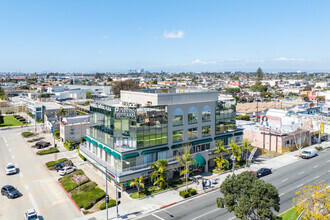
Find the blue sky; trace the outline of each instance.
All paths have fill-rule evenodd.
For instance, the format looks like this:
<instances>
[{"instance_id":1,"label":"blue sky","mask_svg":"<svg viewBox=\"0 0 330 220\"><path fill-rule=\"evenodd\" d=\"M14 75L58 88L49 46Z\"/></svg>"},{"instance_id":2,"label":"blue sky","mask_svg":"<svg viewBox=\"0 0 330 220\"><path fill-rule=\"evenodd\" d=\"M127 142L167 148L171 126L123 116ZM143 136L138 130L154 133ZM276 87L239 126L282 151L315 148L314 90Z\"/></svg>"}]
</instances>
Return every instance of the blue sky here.
<instances>
[{"instance_id":1,"label":"blue sky","mask_svg":"<svg viewBox=\"0 0 330 220\"><path fill-rule=\"evenodd\" d=\"M92 72L101 71L124 72L130 69L143 69L151 71L231 71L235 70L254 71L260 66L264 71L330 71L330 1L292 0L216 0L212 1L176 0L133 0L127 1L93 0L34 0L30 1L0 0L0 72L5 71L37 72L46 71L79 72Z\"/></svg>"}]
</instances>

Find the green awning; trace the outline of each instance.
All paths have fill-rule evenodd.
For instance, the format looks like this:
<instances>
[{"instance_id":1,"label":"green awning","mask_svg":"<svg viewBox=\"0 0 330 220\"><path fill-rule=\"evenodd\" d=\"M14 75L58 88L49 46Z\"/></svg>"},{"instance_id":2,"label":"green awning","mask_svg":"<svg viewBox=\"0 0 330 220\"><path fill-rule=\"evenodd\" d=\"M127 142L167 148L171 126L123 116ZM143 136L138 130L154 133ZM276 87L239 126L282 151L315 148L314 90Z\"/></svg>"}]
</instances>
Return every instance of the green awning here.
<instances>
[{"instance_id":1,"label":"green awning","mask_svg":"<svg viewBox=\"0 0 330 220\"><path fill-rule=\"evenodd\" d=\"M194 159L196 164L193 164L193 166L205 166L206 164L206 162L203 156L199 155L197 155Z\"/></svg>"},{"instance_id":2,"label":"green awning","mask_svg":"<svg viewBox=\"0 0 330 220\"><path fill-rule=\"evenodd\" d=\"M192 145L197 145L202 143L211 142L214 140L211 138L207 138L207 139L195 141L192 142Z\"/></svg>"},{"instance_id":3,"label":"green awning","mask_svg":"<svg viewBox=\"0 0 330 220\"><path fill-rule=\"evenodd\" d=\"M103 145L102 144L98 144L98 147L102 149L103 147Z\"/></svg>"},{"instance_id":4,"label":"green awning","mask_svg":"<svg viewBox=\"0 0 330 220\"><path fill-rule=\"evenodd\" d=\"M170 149L168 147L164 147L162 148L155 149L144 151L143 150L142 155L154 153L164 151L166 151Z\"/></svg>"},{"instance_id":5,"label":"green awning","mask_svg":"<svg viewBox=\"0 0 330 220\"><path fill-rule=\"evenodd\" d=\"M104 146L104 151L109 154L111 154L111 150L109 148L105 147Z\"/></svg>"},{"instance_id":6,"label":"green awning","mask_svg":"<svg viewBox=\"0 0 330 220\"><path fill-rule=\"evenodd\" d=\"M174 145L170 148L172 149L176 149L180 148L185 144L177 144L175 145Z\"/></svg>"},{"instance_id":7,"label":"green awning","mask_svg":"<svg viewBox=\"0 0 330 220\"><path fill-rule=\"evenodd\" d=\"M97 146L98 145L96 141L95 140L91 140L91 142L92 144Z\"/></svg>"},{"instance_id":8,"label":"green awning","mask_svg":"<svg viewBox=\"0 0 330 220\"><path fill-rule=\"evenodd\" d=\"M214 140L220 140L221 139L233 137L233 136L231 133L230 135L226 135L215 137Z\"/></svg>"},{"instance_id":9,"label":"green awning","mask_svg":"<svg viewBox=\"0 0 330 220\"><path fill-rule=\"evenodd\" d=\"M121 158L121 155L114 151L112 151L111 154L112 155L116 158L119 159Z\"/></svg>"},{"instance_id":10,"label":"green awning","mask_svg":"<svg viewBox=\"0 0 330 220\"><path fill-rule=\"evenodd\" d=\"M137 157L139 156L139 153L130 153L132 154L127 154L122 156L122 159L125 159Z\"/></svg>"},{"instance_id":11,"label":"green awning","mask_svg":"<svg viewBox=\"0 0 330 220\"><path fill-rule=\"evenodd\" d=\"M92 140L90 138L86 136L84 139L87 141L88 141Z\"/></svg>"},{"instance_id":12,"label":"green awning","mask_svg":"<svg viewBox=\"0 0 330 220\"><path fill-rule=\"evenodd\" d=\"M237 132L239 133L235 133L235 136L243 135L243 132Z\"/></svg>"}]
</instances>

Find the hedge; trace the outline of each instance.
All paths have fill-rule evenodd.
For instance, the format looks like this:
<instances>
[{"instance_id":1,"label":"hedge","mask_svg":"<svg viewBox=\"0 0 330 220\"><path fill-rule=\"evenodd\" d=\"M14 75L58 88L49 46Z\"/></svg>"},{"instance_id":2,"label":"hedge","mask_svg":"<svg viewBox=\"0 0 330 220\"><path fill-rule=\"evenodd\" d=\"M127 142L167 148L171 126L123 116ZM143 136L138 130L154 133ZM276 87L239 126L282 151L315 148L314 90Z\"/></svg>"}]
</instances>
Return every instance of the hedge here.
<instances>
[{"instance_id":1,"label":"hedge","mask_svg":"<svg viewBox=\"0 0 330 220\"><path fill-rule=\"evenodd\" d=\"M71 197L77 205L80 208L84 208L85 210L89 209L96 203L105 197L105 192L101 189L99 187L95 187L94 189L86 191L80 191L79 193L75 194L74 193Z\"/></svg>"},{"instance_id":2,"label":"hedge","mask_svg":"<svg viewBox=\"0 0 330 220\"><path fill-rule=\"evenodd\" d=\"M30 132L22 132L21 135L26 138L36 135L34 133Z\"/></svg>"},{"instance_id":3,"label":"hedge","mask_svg":"<svg viewBox=\"0 0 330 220\"><path fill-rule=\"evenodd\" d=\"M179 194L180 196L184 198L188 198L189 197L197 194L197 193L196 189L188 188L188 191L184 190L180 191Z\"/></svg>"},{"instance_id":4,"label":"hedge","mask_svg":"<svg viewBox=\"0 0 330 220\"><path fill-rule=\"evenodd\" d=\"M38 155L45 155L59 152L60 151L56 148L50 148L50 149L38 151L37 154Z\"/></svg>"},{"instance_id":5,"label":"hedge","mask_svg":"<svg viewBox=\"0 0 330 220\"><path fill-rule=\"evenodd\" d=\"M36 138L26 141L29 142L31 142L29 143L34 142L44 139L44 137L38 137L40 138Z\"/></svg>"},{"instance_id":6,"label":"hedge","mask_svg":"<svg viewBox=\"0 0 330 220\"><path fill-rule=\"evenodd\" d=\"M179 195L184 198L188 198L189 196L189 192L188 192L184 190L182 191L181 192L180 190Z\"/></svg>"},{"instance_id":7,"label":"hedge","mask_svg":"<svg viewBox=\"0 0 330 220\"><path fill-rule=\"evenodd\" d=\"M110 208L116 206L116 200L111 199L110 201L109 199L108 208ZM102 210L106 209L106 202L103 202L100 206L100 210ZM119 200L118 203L119 205Z\"/></svg>"},{"instance_id":8,"label":"hedge","mask_svg":"<svg viewBox=\"0 0 330 220\"><path fill-rule=\"evenodd\" d=\"M60 163L61 162L68 161L68 159L66 158L62 158L56 161L50 161L46 163L47 168L50 170L56 169L55 168L56 164Z\"/></svg>"}]
</instances>

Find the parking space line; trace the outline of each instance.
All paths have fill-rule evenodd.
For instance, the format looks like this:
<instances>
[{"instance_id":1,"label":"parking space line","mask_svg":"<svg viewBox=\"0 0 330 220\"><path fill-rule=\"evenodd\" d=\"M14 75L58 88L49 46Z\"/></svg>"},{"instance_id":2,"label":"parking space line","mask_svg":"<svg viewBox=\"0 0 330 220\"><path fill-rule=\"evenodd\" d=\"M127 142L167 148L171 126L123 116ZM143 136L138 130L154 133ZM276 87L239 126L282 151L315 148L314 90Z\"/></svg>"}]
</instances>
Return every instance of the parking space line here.
<instances>
[{"instance_id":1,"label":"parking space line","mask_svg":"<svg viewBox=\"0 0 330 220\"><path fill-rule=\"evenodd\" d=\"M29 188L27 184L25 184L24 187L28 192L29 190Z\"/></svg>"},{"instance_id":2,"label":"parking space line","mask_svg":"<svg viewBox=\"0 0 330 220\"><path fill-rule=\"evenodd\" d=\"M316 168L320 165L317 165L312 168Z\"/></svg>"},{"instance_id":3,"label":"parking space line","mask_svg":"<svg viewBox=\"0 0 330 220\"><path fill-rule=\"evenodd\" d=\"M299 175L304 173L304 171L301 172L297 174L299 174Z\"/></svg>"},{"instance_id":4,"label":"parking space line","mask_svg":"<svg viewBox=\"0 0 330 220\"><path fill-rule=\"evenodd\" d=\"M303 184L301 184L297 186L297 188L301 187Z\"/></svg>"},{"instance_id":5,"label":"parking space line","mask_svg":"<svg viewBox=\"0 0 330 220\"><path fill-rule=\"evenodd\" d=\"M23 175L20 171L19 175L22 179L23 177Z\"/></svg>"},{"instance_id":6,"label":"parking space line","mask_svg":"<svg viewBox=\"0 0 330 220\"><path fill-rule=\"evenodd\" d=\"M283 180L281 181L284 182L288 180L288 178L287 178Z\"/></svg>"},{"instance_id":7,"label":"parking space line","mask_svg":"<svg viewBox=\"0 0 330 220\"><path fill-rule=\"evenodd\" d=\"M11 150L12 149L8 148L8 151L11 152Z\"/></svg>"},{"instance_id":8,"label":"parking space line","mask_svg":"<svg viewBox=\"0 0 330 220\"><path fill-rule=\"evenodd\" d=\"M16 157L13 155L10 157L13 159Z\"/></svg>"},{"instance_id":9,"label":"parking space line","mask_svg":"<svg viewBox=\"0 0 330 220\"><path fill-rule=\"evenodd\" d=\"M40 213L40 211L31 193L28 193L28 195L33 207L37 212L39 215Z\"/></svg>"},{"instance_id":10,"label":"parking space line","mask_svg":"<svg viewBox=\"0 0 330 220\"><path fill-rule=\"evenodd\" d=\"M318 176L313 179L316 179L320 177L321 176Z\"/></svg>"},{"instance_id":11,"label":"parking space line","mask_svg":"<svg viewBox=\"0 0 330 220\"><path fill-rule=\"evenodd\" d=\"M286 193L283 193L278 196L280 197Z\"/></svg>"},{"instance_id":12,"label":"parking space line","mask_svg":"<svg viewBox=\"0 0 330 220\"><path fill-rule=\"evenodd\" d=\"M6 136L3 136L4 142L7 144L8 143L5 137Z\"/></svg>"},{"instance_id":13,"label":"parking space line","mask_svg":"<svg viewBox=\"0 0 330 220\"><path fill-rule=\"evenodd\" d=\"M152 216L153 216L161 220L166 220L158 216L153 213L152 212Z\"/></svg>"}]
</instances>

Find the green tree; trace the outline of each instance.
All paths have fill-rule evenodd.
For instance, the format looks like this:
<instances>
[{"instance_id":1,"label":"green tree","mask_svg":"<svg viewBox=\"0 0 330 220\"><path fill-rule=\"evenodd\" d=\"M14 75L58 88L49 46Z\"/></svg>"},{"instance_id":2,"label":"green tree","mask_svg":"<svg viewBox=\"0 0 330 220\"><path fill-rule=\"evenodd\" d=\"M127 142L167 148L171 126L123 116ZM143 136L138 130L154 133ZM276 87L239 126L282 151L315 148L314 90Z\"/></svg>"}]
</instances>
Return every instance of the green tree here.
<instances>
[{"instance_id":1,"label":"green tree","mask_svg":"<svg viewBox=\"0 0 330 220\"><path fill-rule=\"evenodd\" d=\"M241 146L242 150L242 152L243 150L245 155L246 167L248 164L248 157L247 159L248 152L251 152L253 148L253 147L250 143L248 139L244 139Z\"/></svg>"},{"instance_id":2,"label":"green tree","mask_svg":"<svg viewBox=\"0 0 330 220\"><path fill-rule=\"evenodd\" d=\"M224 152L229 153L229 150L225 148L224 143L223 141L218 141L217 140L216 145L212 152L213 153L219 154L220 155L213 160L215 161L217 166L217 170L219 170L223 169L223 165L226 164L228 164L228 160L227 160L223 158L223 154Z\"/></svg>"},{"instance_id":3,"label":"green tree","mask_svg":"<svg viewBox=\"0 0 330 220\"><path fill-rule=\"evenodd\" d=\"M58 138L60 137L60 131L57 129L55 129L54 132L55 137Z\"/></svg>"},{"instance_id":4,"label":"green tree","mask_svg":"<svg viewBox=\"0 0 330 220\"><path fill-rule=\"evenodd\" d=\"M138 81L132 80L127 80L125 81L121 81L117 83L112 86L112 91L114 95L119 96L120 96L120 91L123 90L136 90L140 88L139 83Z\"/></svg>"},{"instance_id":5,"label":"green tree","mask_svg":"<svg viewBox=\"0 0 330 220\"><path fill-rule=\"evenodd\" d=\"M86 97L87 99L91 99L92 95L91 91L86 91Z\"/></svg>"},{"instance_id":6,"label":"green tree","mask_svg":"<svg viewBox=\"0 0 330 220\"><path fill-rule=\"evenodd\" d=\"M263 72L261 68L260 67L257 69L256 76L258 82L262 81L263 77Z\"/></svg>"},{"instance_id":7,"label":"green tree","mask_svg":"<svg viewBox=\"0 0 330 220\"><path fill-rule=\"evenodd\" d=\"M237 161L239 162L241 158L241 155L242 151L241 146L237 145L232 139L230 143L229 144L229 145L232 151L232 155L233 167L232 166L233 170L233 174L234 173L235 167L235 162Z\"/></svg>"},{"instance_id":8,"label":"green tree","mask_svg":"<svg viewBox=\"0 0 330 220\"><path fill-rule=\"evenodd\" d=\"M140 187L143 188L145 187L145 181L143 177L143 176L138 177L140 178L135 178L133 182L130 183L130 185L131 187L136 186L138 191L138 194L140 194Z\"/></svg>"},{"instance_id":9,"label":"green tree","mask_svg":"<svg viewBox=\"0 0 330 220\"><path fill-rule=\"evenodd\" d=\"M109 75L107 78L107 82L112 82L113 80Z\"/></svg>"},{"instance_id":10,"label":"green tree","mask_svg":"<svg viewBox=\"0 0 330 220\"><path fill-rule=\"evenodd\" d=\"M168 161L165 159L161 159L159 160L158 160L154 163L151 164L151 169L153 169L153 172L150 177L151 177L151 181L153 182L153 185L158 185L159 188L163 188L168 185L168 182L169 178L167 173L166 170L168 166Z\"/></svg>"},{"instance_id":11,"label":"green tree","mask_svg":"<svg viewBox=\"0 0 330 220\"><path fill-rule=\"evenodd\" d=\"M73 79L71 79L70 82L71 85L75 84L74 83Z\"/></svg>"},{"instance_id":12,"label":"green tree","mask_svg":"<svg viewBox=\"0 0 330 220\"><path fill-rule=\"evenodd\" d=\"M254 219L258 220L275 219L276 215L272 212L273 208L278 213L280 209L280 199L278 193L278 189L270 183L266 183L262 180L257 178L257 176L247 171L246 171L238 175L229 175L220 186L220 191L224 197L220 197L216 199L216 205L220 208L227 208L228 211L233 213L237 218L245 220Z\"/></svg>"},{"instance_id":13,"label":"green tree","mask_svg":"<svg viewBox=\"0 0 330 220\"><path fill-rule=\"evenodd\" d=\"M188 183L189 173L190 175L191 171L189 171L189 166L196 163L194 159L190 157L190 151L191 145L188 144L184 146L184 151L182 155L181 156L177 156L176 159L179 163L180 164L182 165L184 169L180 171L180 176L184 175L186 183L186 191L188 191Z\"/></svg>"}]
</instances>

